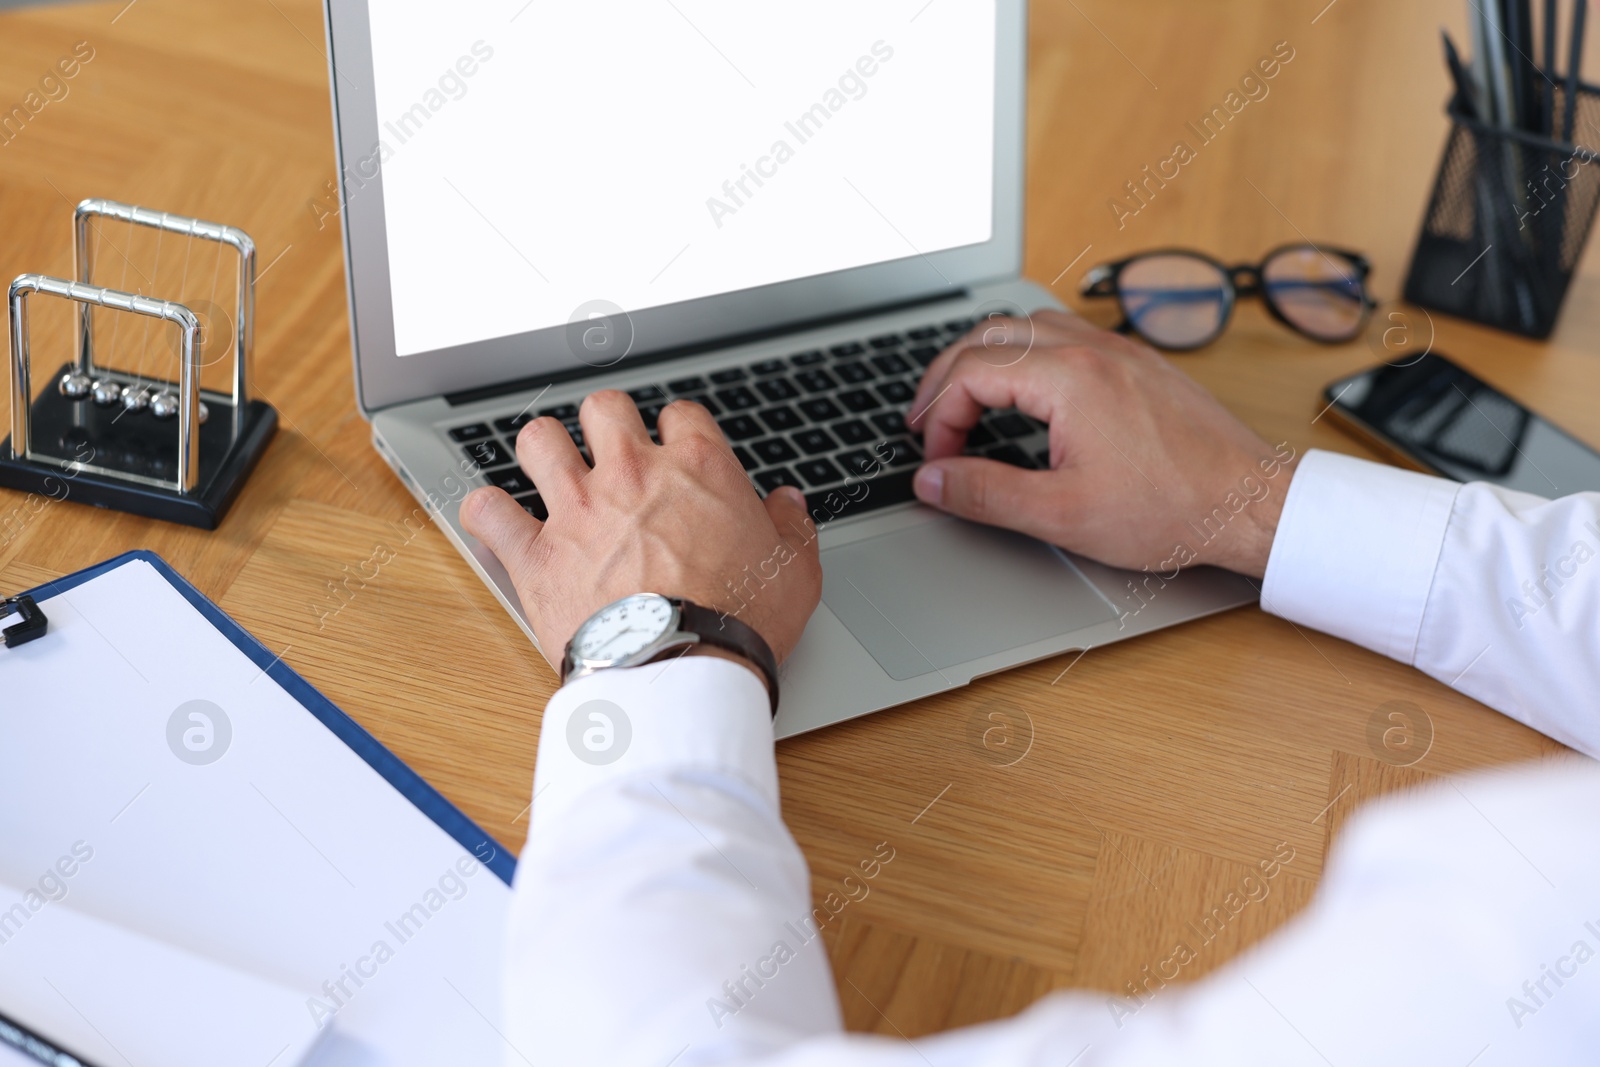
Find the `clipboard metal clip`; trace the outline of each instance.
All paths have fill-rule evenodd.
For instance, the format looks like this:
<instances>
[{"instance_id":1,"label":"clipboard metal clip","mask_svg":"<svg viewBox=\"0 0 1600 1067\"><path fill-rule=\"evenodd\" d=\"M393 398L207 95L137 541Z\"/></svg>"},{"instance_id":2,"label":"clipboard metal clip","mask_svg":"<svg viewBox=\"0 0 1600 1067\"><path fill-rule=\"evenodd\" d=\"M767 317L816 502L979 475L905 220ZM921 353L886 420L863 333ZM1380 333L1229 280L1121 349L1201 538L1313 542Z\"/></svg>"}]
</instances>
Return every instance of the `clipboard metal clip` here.
<instances>
[{"instance_id":1,"label":"clipboard metal clip","mask_svg":"<svg viewBox=\"0 0 1600 1067\"><path fill-rule=\"evenodd\" d=\"M48 629L48 619L31 596L25 595L11 598L0 599L0 621L14 614L20 616L21 621L0 631L6 648L15 648L45 635Z\"/></svg>"}]
</instances>

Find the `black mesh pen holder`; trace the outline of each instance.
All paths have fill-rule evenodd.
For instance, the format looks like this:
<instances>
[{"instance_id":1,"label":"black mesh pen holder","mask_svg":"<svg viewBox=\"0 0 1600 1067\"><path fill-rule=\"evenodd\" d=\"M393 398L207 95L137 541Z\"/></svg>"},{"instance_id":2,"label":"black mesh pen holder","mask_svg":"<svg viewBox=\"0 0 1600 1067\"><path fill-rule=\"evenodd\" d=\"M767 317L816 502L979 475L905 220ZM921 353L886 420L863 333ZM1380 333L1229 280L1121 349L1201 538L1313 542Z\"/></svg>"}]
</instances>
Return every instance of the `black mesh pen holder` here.
<instances>
[{"instance_id":1,"label":"black mesh pen holder","mask_svg":"<svg viewBox=\"0 0 1600 1067\"><path fill-rule=\"evenodd\" d=\"M1450 109L1452 127L1408 274L1404 296L1410 303L1534 338L1550 335L1600 202L1600 154L1584 144L1600 144L1600 89L1584 84L1577 93L1573 145L1521 130L1492 127L1461 113L1458 100ZM1565 94L1558 82L1553 97L1558 129L1565 111Z\"/></svg>"}]
</instances>

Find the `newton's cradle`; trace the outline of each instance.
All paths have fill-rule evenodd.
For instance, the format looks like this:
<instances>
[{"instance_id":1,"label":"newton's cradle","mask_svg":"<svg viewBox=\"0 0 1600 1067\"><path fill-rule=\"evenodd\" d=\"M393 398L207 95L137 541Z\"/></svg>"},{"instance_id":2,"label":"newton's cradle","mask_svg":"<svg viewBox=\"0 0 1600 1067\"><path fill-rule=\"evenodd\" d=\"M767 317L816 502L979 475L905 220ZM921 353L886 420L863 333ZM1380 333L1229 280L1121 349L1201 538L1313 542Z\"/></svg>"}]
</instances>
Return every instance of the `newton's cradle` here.
<instances>
[{"instance_id":1,"label":"newton's cradle","mask_svg":"<svg viewBox=\"0 0 1600 1067\"><path fill-rule=\"evenodd\" d=\"M256 268L255 242L238 228L101 199L86 199L74 211L74 280L24 273L10 284L11 433L0 445L0 486L48 495L68 500L207 529L215 529L274 434L278 416L270 404L249 398ZM102 217L158 231L154 277L159 269L161 235L186 239L182 289L187 285L192 241L217 243L218 271L225 248L238 254L237 301L233 311L231 394L202 390L200 380L209 345L222 343L206 336L214 328L183 303L94 285L90 221ZM146 327L177 329L178 381L101 366L96 360L93 318L96 308L144 318ZM29 300L40 293L77 304L76 354L57 373L54 386L32 397Z\"/></svg>"}]
</instances>

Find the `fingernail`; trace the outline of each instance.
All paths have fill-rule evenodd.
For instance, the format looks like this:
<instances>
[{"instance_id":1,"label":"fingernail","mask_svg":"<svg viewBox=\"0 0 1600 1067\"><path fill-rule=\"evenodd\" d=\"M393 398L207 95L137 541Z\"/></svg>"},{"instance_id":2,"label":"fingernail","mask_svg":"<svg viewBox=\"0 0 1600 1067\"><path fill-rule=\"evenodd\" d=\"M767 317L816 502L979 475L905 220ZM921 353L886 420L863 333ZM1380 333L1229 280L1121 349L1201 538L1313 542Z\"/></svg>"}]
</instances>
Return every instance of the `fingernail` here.
<instances>
[{"instance_id":1,"label":"fingernail","mask_svg":"<svg viewBox=\"0 0 1600 1067\"><path fill-rule=\"evenodd\" d=\"M797 488L793 486L781 486L778 491L781 493L794 504L804 507L806 502L804 494Z\"/></svg>"},{"instance_id":2,"label":"fingernail","mask_svg":"<svg viewBox=\"0 0 1600 1067\"><path fill-rule=\"evenodd\" d=\"M919 469L914 479L914 490L918 498L927 503L937 505L941 503L944 474L942 468L932 465L925 465Z\"/></svg>"}]
</instances>

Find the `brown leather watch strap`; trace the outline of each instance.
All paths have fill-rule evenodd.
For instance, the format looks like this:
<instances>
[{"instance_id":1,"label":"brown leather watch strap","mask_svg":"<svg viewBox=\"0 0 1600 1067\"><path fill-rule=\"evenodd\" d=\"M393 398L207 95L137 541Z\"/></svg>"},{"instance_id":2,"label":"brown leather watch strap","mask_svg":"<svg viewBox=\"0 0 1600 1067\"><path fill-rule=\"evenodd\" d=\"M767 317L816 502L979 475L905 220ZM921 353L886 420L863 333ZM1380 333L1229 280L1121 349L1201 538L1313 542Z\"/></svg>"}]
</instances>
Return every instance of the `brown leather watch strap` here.
<instances>
[{"instance_id":1,"label":"brown leather watch strap","mask_svg":"<svg viewBox=\"0 0 1600 1067\"><path fill-rule=\"evenodd\" d=\"M702 643L732 652L750 661L764 675L770 697L772 714L775 719L778 704L779 690L776 659L769 645L755 630L731 615L710 609L680 598L672 598L672 602L679 610L681 630L698 635Z\"/></svg>"}]
</instances>

